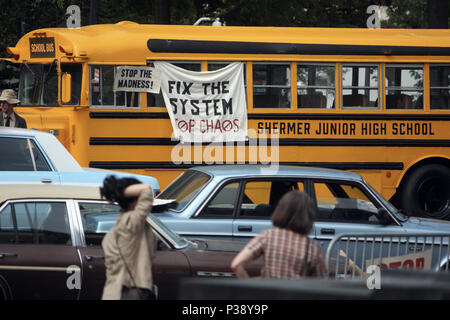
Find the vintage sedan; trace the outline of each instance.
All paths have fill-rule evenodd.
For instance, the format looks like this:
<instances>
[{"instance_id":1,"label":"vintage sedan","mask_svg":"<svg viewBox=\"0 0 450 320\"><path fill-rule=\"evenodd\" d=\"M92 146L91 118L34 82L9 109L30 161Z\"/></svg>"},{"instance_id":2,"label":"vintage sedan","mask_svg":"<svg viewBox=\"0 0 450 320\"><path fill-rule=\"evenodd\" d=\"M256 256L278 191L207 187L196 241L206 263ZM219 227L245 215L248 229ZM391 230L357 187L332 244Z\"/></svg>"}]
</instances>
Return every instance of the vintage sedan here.
<instances>
[{"instance_id":1,"label":"vintage sedan","mask_svg":"<svg viewBox=\"0 0 450 320\"><path fill-rule=\"evenodd\" d=\"M148 176L115 171L81 167L54 135L36 130L0 127L0 148L1 152L0 163L0 184L13 182L28 183L51 184L93 184L97 185L101 184L107 175L113 174L119 177L132 176L143 182L151 185L156 194L159 193L159 184L156 178Z\"/></svg>"},{"instance_id":2,"label":"vintage sedan","mask_svg":"<svg viewBox=\"0 0 450 320\"><path fill-rule=\"evenodd\" d=\"M315 200L318 208L314 225L310 236L318 240L325 251L329 242L337 235L345 233L405 233L432 232L450 233L450 223L443 221L408 217L400 212L371 187L360 175L352 172L337 170L307 167L282 166L275 168L252 165L219 165L217 166L201 166L188 169L168 186L157 198L162 199L172 199L176 201L165 210L155 213L161 220L175 231L186 236L218 238L247 241L261 231L272 227L270 217L281 196L291 190L305 191Z\"/></svg>"},{"instance_id":3,"label":"vintage sedan","mask_svg":"<svg viewBox=\"0 0 450 320\"><path fill-rule=\"evenodd\" d=\"M0 299L100 299L105 281L104 257L101 242L104 235L114 224L120 209L118 205L101 200L98 187L91 187L26 184L4 185L0 186ZM187 240L172 231L153 215L149 214L147 221L152 227L158 239L158 246L153 267L154 281L159 288L159 299L175 299L178 293L178 282L185 277L229 277L234 276L229 266L232 259L242 247L240 243L221 241ZM262 261L260 260L251 265L252 274L258 275Z\"/></svg>"}]
</instances>

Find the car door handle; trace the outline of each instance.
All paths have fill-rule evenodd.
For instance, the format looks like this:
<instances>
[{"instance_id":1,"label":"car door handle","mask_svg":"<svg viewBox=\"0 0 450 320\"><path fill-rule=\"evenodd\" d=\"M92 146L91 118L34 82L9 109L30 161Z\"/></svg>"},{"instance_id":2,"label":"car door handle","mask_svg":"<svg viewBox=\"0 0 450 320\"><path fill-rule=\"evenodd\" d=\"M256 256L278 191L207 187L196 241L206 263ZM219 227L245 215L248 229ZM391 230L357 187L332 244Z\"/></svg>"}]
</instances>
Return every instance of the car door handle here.
<instances>
[{"instance_id":1,"label":"car door handle","mask_svg":"<svg viewBox=\"0 0 450 320\"><path fill-rule=\"evenodd\" d=\"M7 257L16 257L19 255L16 253L0 253L0 259Z\"/></svg>"},{"instance_id":2,"label":"car door handle","mask_svg":"<svg viewBox=\"0 0 450 320\"><path fill-rule=\"evenodd\" d=\"M85 258L87 261L91 261L95 259L104 259L104 256L97 256L85 255Z\"/></svg>"},{"instance_id":3,"label":"car door handle","mask_svg":"<svg viewBox=\"0 0 450 320\"><path fill-rule=\"evenodd\" d=\"M48 178L44 178L40 180L42 181L40 182L45 183L52 183L52 179Z\"/></svg>"},{"instance_id":4,"label":"car door handle","mask_svg":"<svg viewBox=\"0 0 450 320\"><path fill-rule=\"evenodd\" d=\"M335 229L331 229L326 228L322 229L321 230L321 234L326 235L334 235L335 233Z\"/></svg>"},{"instance_id":5,"label":"car door handle","mask_svg":"<svg viewBox=\"0 0 450 320\"><path fill-rule=\"evenodd\" d=\"M251 232L252 230L252 226L244 225L242 226L238 226L238 231L247 232Z\"/></svg>"}]
</instances>

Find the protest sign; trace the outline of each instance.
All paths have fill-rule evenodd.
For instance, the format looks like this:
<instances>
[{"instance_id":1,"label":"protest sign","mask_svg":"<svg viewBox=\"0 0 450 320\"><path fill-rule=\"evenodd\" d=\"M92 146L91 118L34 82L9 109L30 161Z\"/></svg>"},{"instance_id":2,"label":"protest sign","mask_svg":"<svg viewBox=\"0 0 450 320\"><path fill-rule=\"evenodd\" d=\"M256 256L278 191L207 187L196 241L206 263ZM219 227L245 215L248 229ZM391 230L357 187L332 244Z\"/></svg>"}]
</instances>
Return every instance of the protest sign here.
<instances>
[{"instance_id":1,"label":"protest sign","mask_svg":"<svg viewBox=\"0 0 450 320\"><path fill-rule=\"evenodd\" d=\"M402 268L431 270L432 249L422 251L415 253L389 257L382 258L380 266L381 268L390 269ZM366 260L366 264L367 266L379 263L379 258L375 258L374 260Z\"/></svg>"},{"instance_id":2,"label":"protest sign","mask_svg":"<svg viewBox=\"0 0 450 320\"><path fill-rule=\"evenodd\" d=\"M116 68L114 80L114 91L142 92L155 93L159 93L160 87L161 75L159 71L154 68L150 67L128 66L120 66Z\"/></svg>"},{"instance_id":3,"label":"protest sign","mask_svg":"<svg viewBox=\"0 0 450 320\"><path fill-rule=\"evenodd\" d=\"M220 70L205 72L197 72L183 69L166 62L154 61L155 67L161 71L161 90L171 121L175 138L183 142L212 142L245 141L247 137L247 110L242 63L232 63Z\"/></svg>"}]
</instances>

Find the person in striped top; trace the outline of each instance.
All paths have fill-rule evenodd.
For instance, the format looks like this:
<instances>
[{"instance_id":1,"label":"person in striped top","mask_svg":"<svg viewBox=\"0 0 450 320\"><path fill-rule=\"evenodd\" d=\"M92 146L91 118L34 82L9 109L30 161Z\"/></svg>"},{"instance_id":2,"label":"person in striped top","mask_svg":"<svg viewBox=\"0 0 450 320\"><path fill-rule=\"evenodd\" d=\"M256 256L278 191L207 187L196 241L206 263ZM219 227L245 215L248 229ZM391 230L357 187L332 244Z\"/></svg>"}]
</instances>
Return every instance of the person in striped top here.
<instances>
[{"instance_id":1,"label":"person in striped top","mask_svg":"<svg viewBox=\"0 0 450 320\"><path fill-rule=\"evenodd\" d=\"M264 256L264 266L261 272L261 276L265 278L290 278L313 277L324 277L327 273L325 264L324 255L318 242L308 237L313 225L316 208L314 201L304 192L293 190L285 194L279 202L272 216L272 220L274 228L262 231L248 243L238 255L233 260L231 264L231 268L239 278L245 278L249 277L245 267L248 263L262 255Z\"/></svg>"}]
</instances>

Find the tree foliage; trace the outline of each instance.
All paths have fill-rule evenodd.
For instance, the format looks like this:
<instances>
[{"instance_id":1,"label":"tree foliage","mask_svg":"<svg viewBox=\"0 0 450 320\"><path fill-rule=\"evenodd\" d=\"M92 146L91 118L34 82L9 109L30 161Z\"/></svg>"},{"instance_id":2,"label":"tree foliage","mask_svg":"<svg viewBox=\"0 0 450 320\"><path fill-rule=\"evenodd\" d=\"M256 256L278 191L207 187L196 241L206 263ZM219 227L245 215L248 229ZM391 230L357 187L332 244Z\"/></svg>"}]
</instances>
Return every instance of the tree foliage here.
<instances>
[{"instance_id":1,"label":"tree foliage","mask_svg":"<svg viewBox=\"0 0 450 320\"><path fill-rule=\"evenodd\" d=\"M276 26L299 27L360 27L365 28L368 16L366 12L368 5L378 5L385 6L390 17L388 21L383 22L382 27L406 28L426 28L431 25L435 26L435 21L439 20L439 25L448 27L449 5L446 0L170 0L99 0L98 23L114 23L124 20L133 21L144 24L160 23L183 24L192 24L201 17L219 18L228 25L239 26ZM91 0L0 0L0 57L8 57L6 47L14 45L26 33L43 27L66 27L66 10L69 5L76 4L81 8L81 25L88 25L90 21ZM0 81L4 78L9 78L11 70L2 62L0 66ZM158 15L162 10L169 14L162 21ZM428 12L430 8L435 11Z\"/></svg>"},{"instance_id":2,"label":"tree foliage","mask_svg":"<svg viewBox=\"0 0 450 320\"><path fill-rule=\"evenodd\" d=\"M301 27L366 27L366 21L368 17L366 10L369 5L379 5L387 7L390 19L382 25L388 27L417 28L427 28L433 18L433 13L428 17L427 12L428 6L447 11L446 17L448 21L449 4L445 1L437 0L171 0L99 0L99 23L114 23L124 20L134 21L140 23L155 23L157 19L155 8L156 4L166 6L170 16L168 22L172 24L192 24L199 18L204 16L212 18L218 17L228 25L245 26L278 26ZM66 27L66 8L73 3L81 7L82 25L88 25L91 0L0 0L0 31L2 36L0 40L0 56L5 56L4 48L12 45L27 32L44 27ZM436 16L442 16L442 12L436 12Z\"/></svg>"}]
</instances>

